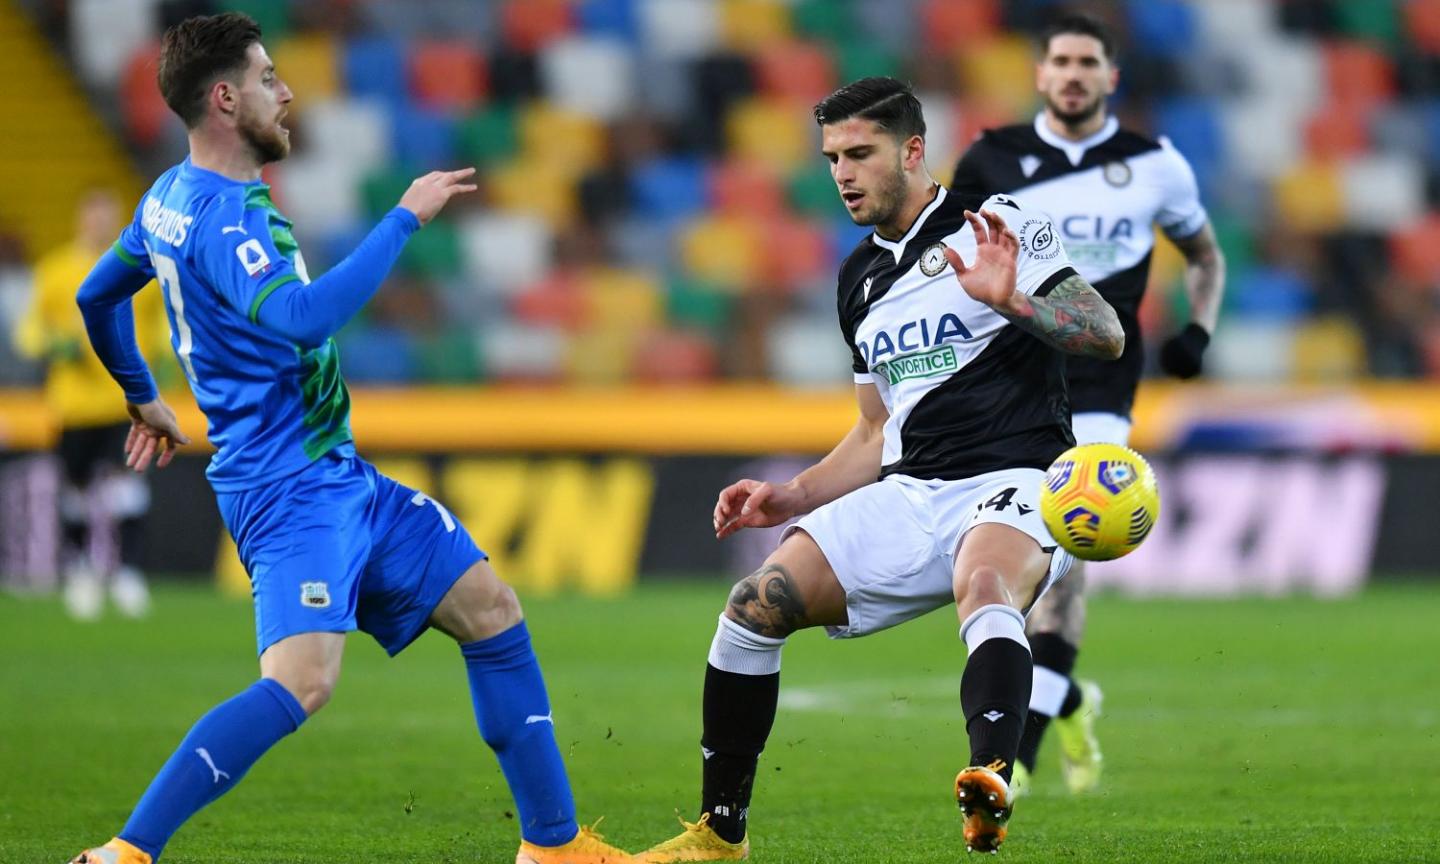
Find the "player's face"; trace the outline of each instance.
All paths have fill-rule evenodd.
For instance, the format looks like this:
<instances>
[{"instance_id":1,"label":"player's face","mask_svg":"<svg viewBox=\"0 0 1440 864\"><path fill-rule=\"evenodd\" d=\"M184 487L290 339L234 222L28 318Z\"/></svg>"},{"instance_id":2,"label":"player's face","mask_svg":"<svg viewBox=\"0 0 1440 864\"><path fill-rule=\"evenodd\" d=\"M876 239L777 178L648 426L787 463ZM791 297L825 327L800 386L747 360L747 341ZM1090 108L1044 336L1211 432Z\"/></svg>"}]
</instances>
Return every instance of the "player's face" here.
<instances>
[{"instance_id":1,"label":"player's face","mask_svg":"<svg viewBox=\"0 0 1440 864\"><path fill-rule=\"evenodd\" d=\"M274 65L262 45L255 43L248 50L250 61L240 88L237 116L238 131L253 150L262 164L277 161L288 155L290 147L289 132L282 124L293 96L287 85L277 76Z\"/></svg>"},{"instance_id":2,"label":"player's face","mask_svg":"<svg viewBox=\"0 0 1440 864\"><path fill-rule=\"evenodd\" d=\"M905 203L907 189L906 166L906 148L891 134L882 129L873 121L857 118L850 119L822 126L822 152L830 162L832 176L850 217L858 225L881 225L892 221Z\"/></svg>"},{"instance_id":3,"label":"player's face","mask_svg":"<svg viewBox=\"0 0 1440 864\"><path fill-rule=\"evenodd\" d=\"M1077 125L1090 119L1103 110L1106 98L1113 93L1118 83L1118 70L1109 60L1100 41L1092 36L1061 33L1050 39L1047 52L1037 68L1037 89L1042 95L1050 112L1066 124Z\"/></svg>"}]
</instances>

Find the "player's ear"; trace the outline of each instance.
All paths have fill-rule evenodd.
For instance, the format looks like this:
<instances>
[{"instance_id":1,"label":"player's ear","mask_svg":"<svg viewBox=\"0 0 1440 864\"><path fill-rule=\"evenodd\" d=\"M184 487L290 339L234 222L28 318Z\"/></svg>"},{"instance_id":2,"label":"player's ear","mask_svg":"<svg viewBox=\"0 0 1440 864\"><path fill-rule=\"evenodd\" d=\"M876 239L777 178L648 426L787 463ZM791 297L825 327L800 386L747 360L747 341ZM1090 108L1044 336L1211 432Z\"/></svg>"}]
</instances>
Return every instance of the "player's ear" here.
<instances>
[{"instance_id":1,"label":"player's ear","mask_svg":"<svg viewBox=\"0 0 1440 864\"><path fill-rule=\"evenodd\" d=\"M924 165L924 139L918 135L912 135L902 143L902 165L907 170L913 170Z\"/></svg>"},{"instance_id":2,"label":"player's ear","mask_svg":"<svg viewBox=\"0 0 1440 864\"><path fill-rule=\"evenodd\" d=\"M239 96L238 89L233 83L221 77L212 86L210 92L210 102L221 115L233 115L238 109L238 100Z\"/></svg>"}]
</instances>

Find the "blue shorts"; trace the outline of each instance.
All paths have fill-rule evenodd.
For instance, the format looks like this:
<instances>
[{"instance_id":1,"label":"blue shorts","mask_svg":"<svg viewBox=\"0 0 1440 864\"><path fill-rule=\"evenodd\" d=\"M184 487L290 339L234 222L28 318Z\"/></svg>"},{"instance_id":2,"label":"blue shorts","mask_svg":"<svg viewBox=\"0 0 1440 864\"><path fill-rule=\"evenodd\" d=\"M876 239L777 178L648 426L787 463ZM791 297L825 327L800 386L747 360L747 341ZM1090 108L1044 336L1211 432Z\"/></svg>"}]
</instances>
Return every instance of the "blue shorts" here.
<instances>
[{"instance_id":1,"label":"blue shorts","mask_svg":"<svg viewBox=\"0 0 1440 864\"><path fill-rule=\"evenodd\" d=\"M393 657L427 629L430 615L456 581L473 565L487 557L449 512L432 499L381 474L366 460L329 454L298 473L261 487L232 493L217 493L218 506L252 582L259 653L283 638L302 633L363 631L374 637Z\"/></svg>"}]
</instances>

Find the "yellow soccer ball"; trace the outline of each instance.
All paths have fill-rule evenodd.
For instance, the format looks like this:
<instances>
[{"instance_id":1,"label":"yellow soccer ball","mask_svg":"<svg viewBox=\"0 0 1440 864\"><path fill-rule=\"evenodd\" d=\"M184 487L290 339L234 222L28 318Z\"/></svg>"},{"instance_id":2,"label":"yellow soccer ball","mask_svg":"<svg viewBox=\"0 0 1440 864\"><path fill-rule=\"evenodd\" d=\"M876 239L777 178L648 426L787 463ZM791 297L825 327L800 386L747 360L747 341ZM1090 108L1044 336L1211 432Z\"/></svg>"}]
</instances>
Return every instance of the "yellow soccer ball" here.
<instances>
[{"instance_id":1,"label":"yellow soccer ball","mask_svg":"<svg viewBox=\"0 0 1440 864\"><path fill-rule=\"evenodd\" d=\"M1153 469L1141 455L1127 447L1108 443L1093 443L1073 447L1057 458L1045 475L1040 493L1040 509L1045 525L1059 544L1077 558L1095 561L1116 559L1129 553L1139 546L1154 526L1160 511L1160 496Z\"/></svg>"}]
</instances>

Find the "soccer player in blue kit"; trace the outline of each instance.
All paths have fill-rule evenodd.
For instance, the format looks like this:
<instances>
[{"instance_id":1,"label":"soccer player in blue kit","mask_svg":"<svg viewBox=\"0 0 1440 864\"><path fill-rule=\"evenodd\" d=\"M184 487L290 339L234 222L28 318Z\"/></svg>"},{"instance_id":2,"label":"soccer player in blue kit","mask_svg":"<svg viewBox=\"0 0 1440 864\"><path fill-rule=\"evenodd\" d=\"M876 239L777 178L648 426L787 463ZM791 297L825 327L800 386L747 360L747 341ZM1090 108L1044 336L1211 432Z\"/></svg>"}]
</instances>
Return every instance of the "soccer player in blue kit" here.
<instances>
[{"instance_id":1,"label":"soccer player in blue kit","mask_svg":"<svg viewBox=\"0 0 1440 864\"><path fill-rule=\"evenodd\" d=\"M80 287L78 298L95 351L123 389L133 423L126 446L127 464L139 471L169 463L176 446L187 442L136 347L130 298L153 277L164 294L174 348L217 450L206 473L252 582L261 678L199 719L157 774L117 837L74 858L72 864L153 864L178 828L191 816L234 786L266 751L326 704L339 675L346 633L357 629L369 633L393 656L431 626L459 642L481 734L495 752L519 811L521 838L516 864L613 864L630 858L578 824L567 776L556 742L548 697L518 601L462 527L440 503L377 472L355 453L348 422L349 403L332 336L375 292L411 234L434 217L454 195L473 191L472 168L420 177L348 258L311 282L287 219L278 212L260 178L262 166L288 155L288 131L282 124L292 97L263 48L259 26L242 14L190 18L165 33L158 69L159 90L188 127L190 156L156 180L137 208L135 217Z\"/></svg>"}]
</instances>

